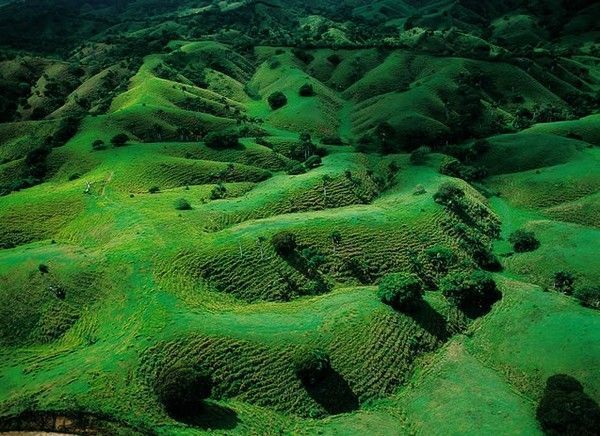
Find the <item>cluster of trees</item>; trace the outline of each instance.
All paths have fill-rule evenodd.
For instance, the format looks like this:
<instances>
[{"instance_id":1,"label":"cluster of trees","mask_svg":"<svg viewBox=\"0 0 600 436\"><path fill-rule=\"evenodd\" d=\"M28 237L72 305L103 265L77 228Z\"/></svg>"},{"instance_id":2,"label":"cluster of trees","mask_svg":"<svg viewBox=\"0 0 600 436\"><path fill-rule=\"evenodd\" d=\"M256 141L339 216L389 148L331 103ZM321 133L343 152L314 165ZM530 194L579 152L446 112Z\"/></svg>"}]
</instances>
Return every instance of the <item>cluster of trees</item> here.
<instances>
[{"instance_id":1,"label":"cluster of trees","mask_svg":"<svg viewBox=\"0 0 600 436\"><path fill-rule=\"evenodd\" d=\"M585 393L582 384L572 377L565 374L556 374L547 379L545 390L536 410L536 417L545 433L549 435L597 435L600 428L600 407L594 400Z\"/></svg>"},{"instance_id":2,"label":"cluster of trees","mask_svg":"<svg viewBox=\"0 0 600 436\"><path fill-rule=\"evenodd\" d=\"M179 364L163 369L154 382L154 391L159 400L170 415L177 418L183 418L191 416L198 413L203 408L203 401L210 396L213 387L213 383L209 373L197 367Z\"/></svg>"}]
</instances>

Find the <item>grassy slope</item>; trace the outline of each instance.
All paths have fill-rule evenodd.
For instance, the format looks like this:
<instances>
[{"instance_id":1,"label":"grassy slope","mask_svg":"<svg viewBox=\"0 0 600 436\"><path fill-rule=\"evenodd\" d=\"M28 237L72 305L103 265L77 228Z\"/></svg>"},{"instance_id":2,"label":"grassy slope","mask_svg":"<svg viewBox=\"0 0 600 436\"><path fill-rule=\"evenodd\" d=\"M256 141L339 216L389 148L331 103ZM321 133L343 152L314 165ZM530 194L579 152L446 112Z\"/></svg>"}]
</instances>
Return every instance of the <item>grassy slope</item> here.
<instances>
[{"instance_id":1,"label":"grassy slope","mask_svg":"<svg viewBox=\"0 0 600 436\"><path fill-rule=\"evenodd\" d=\"M545 293L531 283L543 285L557 268L573 269L582 283L598 276L593 249L598 230L549 219L553 208L591 199L598 187L596 150L584 150L580 141L562 138L575 128L586 142L595 143L595 119L535 126L525 134L494 138L488 163L497 175L487 183L503 195L490 204L502 219L504 236L520 226L534 227L543 244L539 251L508 258L501 281L504 297L489 315L443 346L437 328L457 329L459 323L438 293L427 292L428 310L415 319L381 307L371 286L359 286L343 267L343 259L359 258L367 263L373 276L408 267L408 248L420 251L440 241L454 247L454 236L445 232L445 215L430 196L446 178L435 171L440 156L432 156L426 166L409 166L407 156L371 157L334 149L319 168L297 177L281 173L288 159L245 139L243 149L218 153L198 143L138 143L135 138L157 122L169 129L201 122L215 128L233 125L231 118L181 109L184 93L215 103L209 112L219 112L218 89L183 91L176 83L153 76L152 67L161 58L151 56L133 79L129 90L114 100L109 114L86 119L80 132L65 146L51 155L57 170L47 183L0 199L0 219L4 222L0 243L16 247L0 251L1 298L14 302L3 313L3 343L0 349L0 414L17 413L32 405L41 410L80 410L99 413L142 431L152 427L165 434L211 431L240 434L285 432L343 434L377 430L379 434L504 432L537 434L533 411L547 375L564 371L580 379L591 396L600 401L596 378L598 314L580 307L568 297ZM442 114L435 93L449 82L442 79L470 66L462 60L409 59L397 51L379 63L375 53L366 53L365 72L352 79L349 51L336 69L326 64L324 51L307 67L287 52L280 55L282 67L260 66L249 82L262 98L251 102L237 84L247 73L243 64L230 65L235 76L225 80L231 105L243 103L252 116L266 118L264 129L280 135L283 141L296 141L298 132L309 128L316 136L338 132L348 139L375 122L374 115L404 107L433 121ZM157 367L174 359L203 362L213 368L222 400L210 402L211 413L193 429L166 417L147 385ZM302 297L286 303L264 302L281 291L277 270L300 281L306 279L267 248L264 257L257 239L283 229L296 230L301 244L324 247L336 288L326 295ZM293 375L290 356L301 343L327 347L333 364L362 403L358 412L317 420L309 417L324 415L323 405L309 396ZM379 195L363 199L369 188L368 169L381 174L392 159L402 166L393 186ZM227 181L228 199L207 201L217 174L231 161L236 169ZM90 143L97 138L106 140L125 129L134 139L127 147L91 152ZM273 113L268 110L265 98L276 89L288 94L289 106ZM28 128L11 125L6 130L10 143L2 152L12 156L25 140L8 129L32 134ZM530 102L554 101L556 97L542 87L525 85ZM182 50L202 56L206 50L222 50L221 45L185 44ZM297 97L297 87L308 81L316 85L317 97ZM579 225L592 223L588 210L580 207L559 216L579 216ZM67 298L58 302L48 287L55 281L66 286ZM192 201L193 211L174 211L173 202L181 196ZM340 247L332 247L329 236L334 229L343 233ZM334 178L326 200L321 177L326 174ZM507 65L495 80L510 80L515 71ZM392 93L399 79L412 87L405 93ZM42 276L36 269L40 262L50 266L51 276ZM199 272L213 260L210 282ZM344 178L348 169L359 182L359 189ZM427 195L413 196L416 185L424 185ZM164 190L158 196L146 193L155 184ZM82 194L86 181L92 182L92 195ZM503 165L497 163L506 155L519 157ZM530 169L530 162L541 155L545 160ZM416 72L396 73L410 63ZM497 243L497 252L507 252L506 242ZM447 70L435 76L441 61ZM67 181L76 172L83 178ZM427 86L411 86L417 79Z\"/></svg>"}]
</instances>

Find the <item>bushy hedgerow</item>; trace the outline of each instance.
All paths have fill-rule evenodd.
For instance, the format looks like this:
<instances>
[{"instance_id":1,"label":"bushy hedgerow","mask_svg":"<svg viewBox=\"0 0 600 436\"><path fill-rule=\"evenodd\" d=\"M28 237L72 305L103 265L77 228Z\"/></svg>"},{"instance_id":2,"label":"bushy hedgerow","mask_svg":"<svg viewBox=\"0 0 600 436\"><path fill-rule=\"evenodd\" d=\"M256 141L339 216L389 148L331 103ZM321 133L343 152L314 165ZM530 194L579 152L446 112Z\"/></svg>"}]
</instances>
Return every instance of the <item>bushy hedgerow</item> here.
<instances>
[{"instance_id":1,"label":"bushy hedgerow","mask_svg":"<svg viewBox=\"0 0 600 436\"><path fill-rule=\"evenodd\" d=\"M512 245L514 250L519 253L533 251L539 248L540 244L539 240L535 236L534 232L521 229L512 233L509 237L509 241Z\"/></svg>"},{"instance_id":2,"label":"bushy hedgerow","mask_svg":"<svg viewBox=\"0 0 600 436\"><path fill-rule=\"evenodd\" d=\"M596 435L600 426L600 408L596 402L585 393L582 386L576 379L564 374L557 374L548 378L545 390L536 410L536 416L544 432L549 435Z\"/></svg>"},{"instance_id":3,"label":"bushy hedgerow","mask_svg":"<svg viewBox=\"0 0 600 436\"><path fill-rule=\"evenodd\" d=\"M154 390L157 396L169 414L176 416L190 416L197 412L202 406L202 401L211 395L212 383L210 376L205 372L190 366L177 365L163 370L157 378L154 385Z\"/></svg>"},{"instance_id":4,"label":"bushy hedgerow","mask_svg":"<svg viewBox=\"0 0 600 436\"><path fill-rule=\"evenodd\" d=\"M408 310L416 306L422 301L423 295L422 286L420 281L415 275L408 273L393 273L385 276L380 280L378 291L378 295L382 302L398 310Z\"/></svg>"}]
</instances>

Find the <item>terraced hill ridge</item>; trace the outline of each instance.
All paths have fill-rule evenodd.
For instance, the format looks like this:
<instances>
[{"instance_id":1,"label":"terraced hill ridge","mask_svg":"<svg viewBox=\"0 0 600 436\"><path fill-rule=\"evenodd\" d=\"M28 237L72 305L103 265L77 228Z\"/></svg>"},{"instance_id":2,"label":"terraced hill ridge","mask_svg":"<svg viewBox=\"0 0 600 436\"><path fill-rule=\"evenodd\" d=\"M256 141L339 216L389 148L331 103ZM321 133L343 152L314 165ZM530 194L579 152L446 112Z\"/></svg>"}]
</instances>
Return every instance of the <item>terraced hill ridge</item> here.
<instances>
[{"instance_id":1,"label":"terraced hill ridge","mask_svg":"<svg viewBox=\"0 0 600 436\"><path fill-rule=\"evenodd\" d=\"M86 3L38 0L0 4L0 430L87 434L384 434L595 434L600 426L600 264L597 253L600 245L600 52L597 2L550 0L522 1L210 1L100 0Z\"/></svg>"}]
</instances>

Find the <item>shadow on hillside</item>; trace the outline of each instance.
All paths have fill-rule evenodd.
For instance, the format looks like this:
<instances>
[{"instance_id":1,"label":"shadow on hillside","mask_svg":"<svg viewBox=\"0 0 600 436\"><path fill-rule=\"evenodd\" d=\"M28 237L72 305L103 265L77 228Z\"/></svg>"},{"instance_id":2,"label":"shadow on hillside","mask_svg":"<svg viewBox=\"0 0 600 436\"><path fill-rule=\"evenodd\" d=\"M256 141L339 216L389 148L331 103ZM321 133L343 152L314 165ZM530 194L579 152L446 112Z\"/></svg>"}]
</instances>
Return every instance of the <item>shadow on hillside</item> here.
<instances>
[{"instance_id":1,"label":"shadow on hillside","mask_svg":"<svg viewBox=\"0 0 600 436\"><path fill-rule=\"evenodd\" d=\"M305 388L309 395L318 403L330 414L337 414L350 412L359 408L359 402L357 397L354 393L345 379L332 368L329 372L317 385L311 386L304 384Z\"/></svg>"},{"instance_id":2,"label":"shadow on hillside","mask_svg":"<svg viewBox=\"0 0 600 436\"><path fill-rule=\"evenodd\" d=\"M240 421L235 411L217 404L206 402L198 415L186 417L178 417L177 420L183 423L206 430L229 430L233 429L238 425Z\"/></svg>"},{"instance_id":3,"label":"shadow on hillside","mask_svg":"<svg viewBox=\"0 0 600 436\"><path fill-rule=\"evenodd\" d=\"M408 315L425 330L429 333L437 338L441 341L445 341L450 338L451 334L447 327L447 320L440 314L426 301L422 301L419 305L414 308Z\"/></svg>"}]
</instances>

